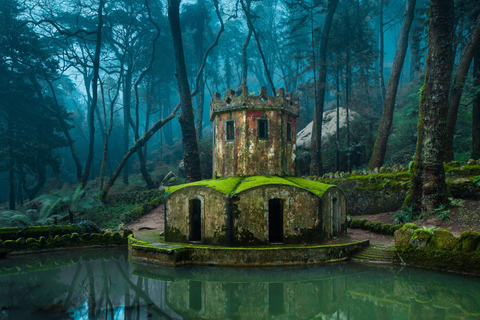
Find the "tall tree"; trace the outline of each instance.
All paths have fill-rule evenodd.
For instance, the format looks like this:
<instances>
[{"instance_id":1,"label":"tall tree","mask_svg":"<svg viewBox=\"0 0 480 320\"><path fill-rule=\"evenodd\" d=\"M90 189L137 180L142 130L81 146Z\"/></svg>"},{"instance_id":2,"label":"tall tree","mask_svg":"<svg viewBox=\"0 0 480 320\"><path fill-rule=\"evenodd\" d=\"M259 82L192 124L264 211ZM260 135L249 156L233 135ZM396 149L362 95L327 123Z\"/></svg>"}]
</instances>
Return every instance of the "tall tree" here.
<instances>
[{"instance_id":1,"label":"tall tree","mask_svg":"<svg viewBox=\"0 0 480 320\"><path fill-rule=\"evenodd\" d=\"M201 180L201 169L195 128L191 94L189 86L185 62L179 14L179 9L181 0L169 0L168 9L168 19L170 24L174 50L176 76L178 91L180 96L181 112L179 119L182 133L182 137L184 148L184 155L183 157L185 169L186 181L191 182Z\"/></svg>"},{"instance_id":2,"label":"tall tree","mask_svg":"<svg viewBox=\"0 0 480 320\"><path fill-rule=\"evenodd\" d=\"M448 108L448 96L452 66L453 17L453 0L430 0L430 14L428 48L425 81L422 89L419 108L418 131L417 145L413 163L411 167L411 186L405 204L412 206L416 212L430 212L447 201L447 191L443 164L446 133L446 119Z\"/></svg>"},{"instance_id":3,"label":"tall tree","mask_svg":"<svg viewBox=\"0 0 480 320\"><path fill-rule=\"evenodd\" d=\"M397 47L385 96L382 116L378 131L374 148L369 165L370 168L381 167L384 163L388 140L392 126L393 117L398 87L402 69L406 54L408 45L408 37L411 25L414 18L415 4L417 0L407 0L406 8L404 12L403 20L398 39Z\"/></svg>"},{"instance_id":4,"label":"tall tree","mask_svg":"<svg viewBox=\"0 0 480 320\"><path fill-rule=\"evenodd\" d=\"M480 90L477 90L472 103L472 153L471 155L472 159L480 159ZM473 72L474 78L474 83L477 88L480 88L480 43L477 47L475 55Z\"/></svg>"},{"instance_id":5,"label":"tall tree","mask_svg":"<svg viewBox=\"0 0 480 320\"><path fill-rule=\"evenodd\" d=\"M452 161L454 158L454 149L453 151L455 128L458 115L458 111L465 81L465 80L477 47L480 42L480 14L476 20L474 27L469 36L468 41L464 48L460 58L459 64L456 71L448 102L449 106L447 118L447 135L445 149L445 161Z\"/></svg>"},{"instance_id":6,"label":"tall tree","mask_svg":"<svg viewBox=\"0 0 480 320\"><path fill-rule=\"evenodd\" d=\"M327 65L327 47L329 38L329 34L334 16L339 0L329 0L327 5L326 16L320 40L319 57L319 74L317 95L317 99L315 101L314 116L311 145L311 150L310 148L312 162L311 163L310 174L320 176L322 172L321 143L322 131L322 122L326 87Z\"/></svg>"}]
</instances>

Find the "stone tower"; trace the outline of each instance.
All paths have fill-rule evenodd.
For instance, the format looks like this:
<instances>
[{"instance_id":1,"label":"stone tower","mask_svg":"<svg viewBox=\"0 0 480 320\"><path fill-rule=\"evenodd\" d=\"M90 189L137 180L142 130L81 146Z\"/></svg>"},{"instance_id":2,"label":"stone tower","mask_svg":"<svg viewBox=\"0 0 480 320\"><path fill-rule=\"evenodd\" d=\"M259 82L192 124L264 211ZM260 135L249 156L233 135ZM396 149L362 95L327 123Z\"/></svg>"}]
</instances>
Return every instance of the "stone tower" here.
<instances>
[{"instance_id":1,"label":"stone tower","mask_svg":"<svg viewBox=\"0 0 480 320\"><path fill-rule=\"evenodd\" d=\"M299 105L298 98L294 98L290 93L285 93L283 88L277 90L275 98L267 95L266 88L262 87L258 96L248 94L248 87L242 87L236 92L228 88L225 98L221 99L220 93L215 93L210 103L210 119L213 123L213 177L218 178L238 176L272 175L281 176L295 176L296 119L299 113Z\"/></svg>"}]
</instances>

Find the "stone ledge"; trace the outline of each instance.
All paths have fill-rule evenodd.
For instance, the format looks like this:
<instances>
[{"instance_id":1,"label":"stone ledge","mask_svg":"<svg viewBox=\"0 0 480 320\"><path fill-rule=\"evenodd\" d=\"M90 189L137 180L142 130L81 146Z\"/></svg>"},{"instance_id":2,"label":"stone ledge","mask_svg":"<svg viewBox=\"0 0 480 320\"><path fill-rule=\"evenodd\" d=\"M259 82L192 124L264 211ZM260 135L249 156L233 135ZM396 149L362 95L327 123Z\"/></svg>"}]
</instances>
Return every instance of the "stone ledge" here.
<instances>
[{"instance_id":1,"label":"stone ledge","mask_svg":"<svg viewBox=\"0 0 480 320\"><path fill-rule=\"evenodd\" d=\"M132 261L150 263L176 267L188 265L200 265L233 266L244 267L306 265L336 262L347 260L361 249L369 246L369 240L359 241L345 244L331 245L291 245L248 247L230 247L214 246L184 245L180 246L174 245L155 246L149 243L138 240L129 235L128 245L129 257Z\"/></svg>"}]
</instances>

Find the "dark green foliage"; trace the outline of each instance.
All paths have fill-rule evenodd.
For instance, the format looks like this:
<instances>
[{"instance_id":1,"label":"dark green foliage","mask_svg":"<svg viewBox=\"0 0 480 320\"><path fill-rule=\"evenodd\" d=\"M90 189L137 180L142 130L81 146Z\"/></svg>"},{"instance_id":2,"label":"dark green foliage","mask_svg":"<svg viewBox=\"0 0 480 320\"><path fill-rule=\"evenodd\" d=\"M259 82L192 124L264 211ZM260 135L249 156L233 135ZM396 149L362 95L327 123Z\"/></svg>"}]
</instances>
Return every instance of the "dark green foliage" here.
<instances>
[{"instance_id":1,"label":"dark green foliage","mask_svg":"<svg viewBox=\"0 0 480 320\"><path fill-rule=\"evenodd\" d=\"M403 207L400 211L396 212L394 216L396 224L403 223L407 223L415 220L419 218L419 214L412 209L414 208L407 206Z\"/></svg>"}]
</instances>

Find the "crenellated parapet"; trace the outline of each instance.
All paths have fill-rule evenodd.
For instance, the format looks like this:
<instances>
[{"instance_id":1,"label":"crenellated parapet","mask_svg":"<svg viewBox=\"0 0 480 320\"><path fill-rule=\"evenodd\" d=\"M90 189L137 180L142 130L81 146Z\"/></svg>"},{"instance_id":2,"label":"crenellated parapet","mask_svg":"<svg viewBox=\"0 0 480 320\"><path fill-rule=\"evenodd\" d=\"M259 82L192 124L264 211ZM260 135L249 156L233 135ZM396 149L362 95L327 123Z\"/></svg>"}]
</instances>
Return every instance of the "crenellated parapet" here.
<instances>
[{"instance_id":1,"label":"crenellated parapet","mask_svg":"<svg viewBox=\"0 0 480 320\"><path fill-rule=\"evenodd\" d=\"M285 93L284 88L277 89L276 96L269 96L265 86L260 89L259 95L249 95L247 86L242 86L236 91L231 89L227 89L225 96L223 100L220 93L215 92L210 103L210 120L213 121L216 114L224 112L243 109L258 110L266 109L267 108L271 110L282 110L296 117L299 115L299 101L298 97L294 97L291 93Z\"/></svg>"}]
</instances>

